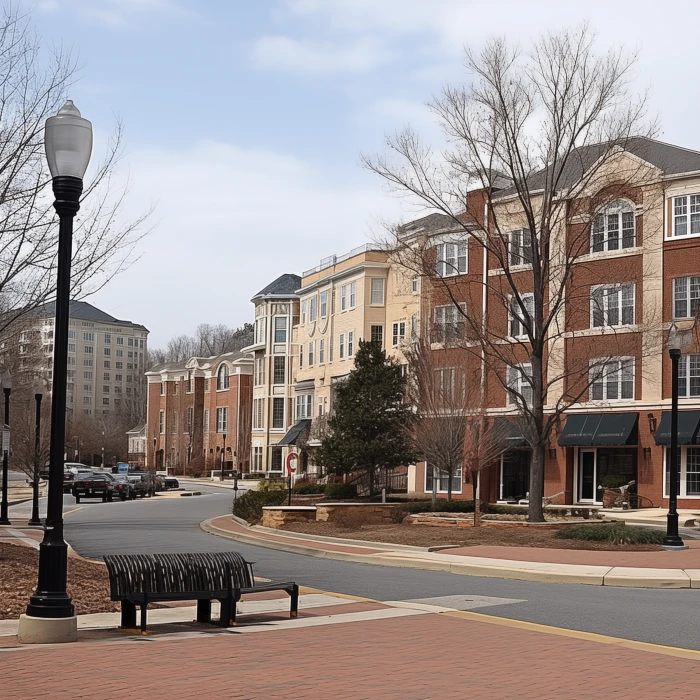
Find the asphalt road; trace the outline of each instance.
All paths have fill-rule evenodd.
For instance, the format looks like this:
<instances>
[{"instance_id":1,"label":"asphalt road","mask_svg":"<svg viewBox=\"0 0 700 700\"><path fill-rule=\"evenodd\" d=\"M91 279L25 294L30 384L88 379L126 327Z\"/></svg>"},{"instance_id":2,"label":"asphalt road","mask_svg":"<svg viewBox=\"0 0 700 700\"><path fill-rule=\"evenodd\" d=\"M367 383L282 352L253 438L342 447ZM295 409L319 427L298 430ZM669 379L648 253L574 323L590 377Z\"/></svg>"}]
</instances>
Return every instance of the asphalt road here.
<instances>
[{"instance_id":1,"label":"asphalt road","mask_svg":"<svg viewBox=\"0 0 700 700\"><path fill-rule=\"evenodd\" d=\"M624 589L568 584L552 584L473 577L446 573L359 564L322 559L251 546L204 533L197 525L205 519L230 511L231 491L207 486L200 497L165 499L156 498L123 503L84 502L78 507L71 496L65 496L65 537L82 556L98 558L107 553L145 552L218 551L235 550L256 563L256 574L272 579L296 581L300 584L329 591L385 600L431 599L446 596L461 596L467 609L477 601L488 606L476 609L482 613L666 645L700 649L700 590L666 590ZM28 515L29 510L27 503L10 509L12 518Z\"/></svg>"}]
</instances>

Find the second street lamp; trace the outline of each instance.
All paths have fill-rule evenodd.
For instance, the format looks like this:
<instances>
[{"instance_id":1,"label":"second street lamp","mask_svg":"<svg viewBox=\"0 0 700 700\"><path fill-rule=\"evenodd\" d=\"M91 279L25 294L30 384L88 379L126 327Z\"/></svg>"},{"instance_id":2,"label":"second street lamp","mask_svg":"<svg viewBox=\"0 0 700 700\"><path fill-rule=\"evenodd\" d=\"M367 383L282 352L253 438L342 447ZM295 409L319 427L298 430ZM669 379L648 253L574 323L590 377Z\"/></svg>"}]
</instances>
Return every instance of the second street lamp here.
<instances>
[{"instance_id":1,"label":"second street lamp","mask_svg":"<svg viewBox=\"0 0 700 700\"><path fill-rule=\"evenodd\" d=\"M672 367L672 401L669 469L669 510L667 516L667 531L662 544L664 549L673 550L688 549L679 534L678 524L679 518L677 510L677 499L679 482L678 475L678 415L679 381L678 375L681 352L681 335L676 325L672 322L668 336L668 346Z\"/></svg>"},{"instance_id":2,"label":"second street lamp","mask_svg":"<svg viewBox=\"0 0 700 700\"><path fill-rule=\"evenodd\" d=\"M32 510L31 518L28 522L28 526L43 526L39 514L39 483L41 464L41 407L43 396L42 387L37 383L34 390L35 404L35 448L33 477Z\"/></svg>"},{"instance_id":3,"label":"second street lamp","mask_svg":"<svg viewBox=\"0 0 700 700\"><path fill-rule=\"evenodd\" d=\"M6 371L2 378L2 385L4 396L4 424L2 428L2 503L0 507L0 525L11 525L8 514L8 508L9 504L8 500L9 456L9 421L10 397L12 386L12 378Z\"/></svg>"},{"instance_id":4,"label":"second street lamp","mask_svg":"<svg viewBox=\"0 0 700 700\"><path fill-rule=\"evenodd\" d=\"M63 491L67 374L73 220L80 207L80 198L83 188L83 179L92 152L92 124L82 117L72 101L68 100L57 115L48 119L45 128L45 149L55 196L54 206L59 217L58 269L57 278L49 466L49 484L46 525L39 551L39 564L37 589L30 599L25 616L21 616L18 637L21 642L48 643L77 641L77 620L71 598L67 593L67 546L63 537Z\"/></svg>"}]
</instances>

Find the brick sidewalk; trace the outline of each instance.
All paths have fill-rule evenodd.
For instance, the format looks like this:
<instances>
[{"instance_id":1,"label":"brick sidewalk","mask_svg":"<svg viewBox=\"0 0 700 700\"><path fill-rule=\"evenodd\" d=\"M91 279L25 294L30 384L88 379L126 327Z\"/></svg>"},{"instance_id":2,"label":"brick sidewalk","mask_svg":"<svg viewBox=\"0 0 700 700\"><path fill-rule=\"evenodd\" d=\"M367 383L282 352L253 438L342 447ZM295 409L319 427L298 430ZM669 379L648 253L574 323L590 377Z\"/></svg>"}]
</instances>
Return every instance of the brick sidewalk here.
<instances>
[{"instance_id":1,"label":"brick sidewalk","mask_svg":"<svg viewBox=\"0 0 700 700\"><path fill-rule=\"evenodd\" d=\"M502 700L506 698L547 700L551 698L655 700L663 696L681 700L696 698L700 677L700 661L638 649L461 618L455 615L422 614L418 616L242 634L243 626L235 632L184 639L151 637L97 642L79 642L69 647L26 647L0 652L3 673L2 698L8 700L95 698L138 698L179 700L203 695L223 698L348 699L445 700L471 698Z\"/></svg>"}]
</instances>

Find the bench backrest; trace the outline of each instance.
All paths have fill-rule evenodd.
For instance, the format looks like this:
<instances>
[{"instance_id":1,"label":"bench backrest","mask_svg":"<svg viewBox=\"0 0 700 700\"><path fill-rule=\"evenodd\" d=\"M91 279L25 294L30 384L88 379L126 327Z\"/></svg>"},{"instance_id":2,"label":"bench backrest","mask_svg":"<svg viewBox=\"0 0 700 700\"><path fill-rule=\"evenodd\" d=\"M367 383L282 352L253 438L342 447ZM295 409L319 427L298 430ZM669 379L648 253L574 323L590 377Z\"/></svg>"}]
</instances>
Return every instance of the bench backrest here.
<instances>
[{"instance_id":1,"label":"bench backrest","mask_svg":"<svg viewBox=\"0 0 700 700\"><path fill-rule=\"evenodd\" d=\"M104 559L109 575L112 600L118 600L131 594L140 593L191 593L201 591L214 591L254 587L253 567L237 552L217 553L141 554L104 555Z\"/></svg>"}]
</instances>

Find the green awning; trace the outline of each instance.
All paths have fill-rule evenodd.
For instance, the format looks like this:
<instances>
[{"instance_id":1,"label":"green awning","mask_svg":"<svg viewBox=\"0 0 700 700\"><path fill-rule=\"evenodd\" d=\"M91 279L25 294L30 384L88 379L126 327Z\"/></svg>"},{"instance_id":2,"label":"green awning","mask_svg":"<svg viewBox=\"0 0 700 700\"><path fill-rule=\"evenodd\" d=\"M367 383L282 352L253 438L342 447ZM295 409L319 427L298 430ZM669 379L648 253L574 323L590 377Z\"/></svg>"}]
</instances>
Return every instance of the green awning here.
<instances>
[{"instance_id":1,"label":"green awning","mask_svg":"<svg viewBox=\"0 0 700 700\"><path fill-rule=\"evenodd\" d=\"M279 446L289 446L296 445L297 441L301 435L309 430L312 422L310 419L302 419L292 426L281 440L276 444Z\"/></svg>"},{"instance_id":2,"label":"green awning","mask_svg":"<svg viewBox=\"0 0 700 700\"><path fill-rule=\"evenodd\" d=\"M512 418L501 416L495 418L494 425L494 432L499 435L503 434L508 446L506 449L510 449L530 446L522 434L521 429Z\"/></svg>"},{"instance_id":3,"label":"green awning","mask_svg":"<svg viewBox=\"0 0 700 700\"><path fill-rule=\"evenodd\" d=\"M574 415L569 415L565 426L558 440L559 446L610 446L633 445L637 443L637 425L639 413L609 413Z\"/></svg>"},{"instance_id":4,"label":"green awning","mask_svg":"<svg viewBox=\"0 0 700 700\"><path fill-rule=\"evenodd\" d=\"M700 440L700 411L679 411L678 416L678 445L697 444ZM658 428L655 434L655 441L657 445L671 445L671 411L664 411Z\"/></svg>"}]
</instances>

